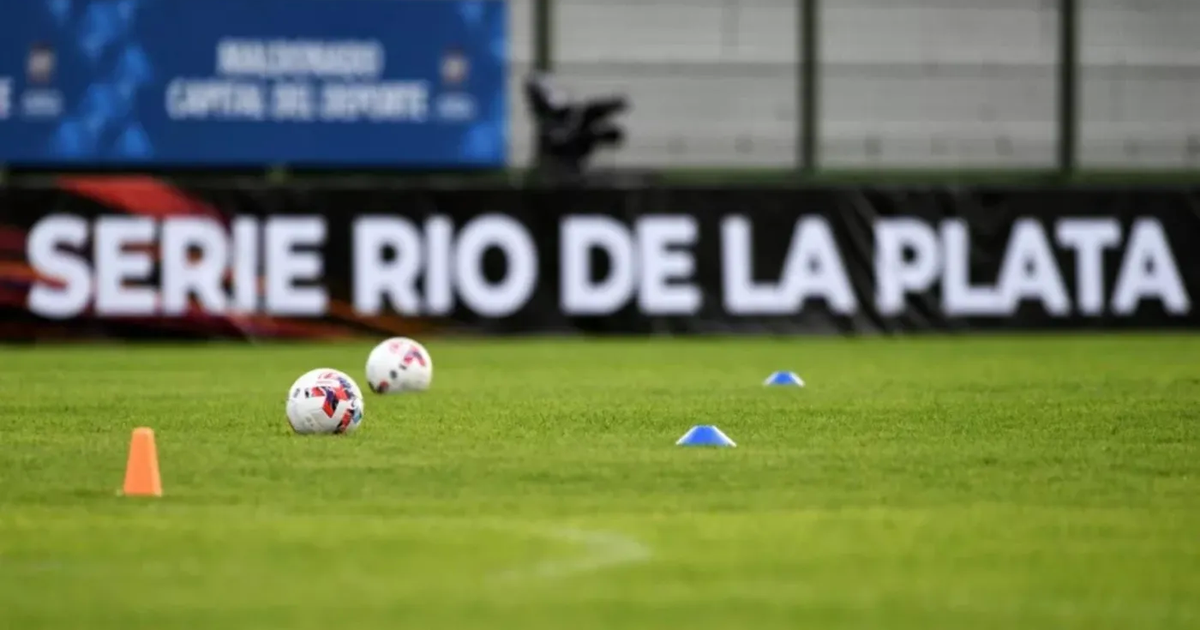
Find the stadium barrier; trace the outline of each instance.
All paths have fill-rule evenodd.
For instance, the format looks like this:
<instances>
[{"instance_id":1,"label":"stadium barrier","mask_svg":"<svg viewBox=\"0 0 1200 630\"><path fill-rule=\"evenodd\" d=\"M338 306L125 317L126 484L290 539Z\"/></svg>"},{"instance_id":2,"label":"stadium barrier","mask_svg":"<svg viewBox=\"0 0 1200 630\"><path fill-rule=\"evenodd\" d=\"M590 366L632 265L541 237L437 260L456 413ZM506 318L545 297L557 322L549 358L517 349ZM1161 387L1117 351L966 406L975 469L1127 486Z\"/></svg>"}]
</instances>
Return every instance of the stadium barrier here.
<instances>
[{"instance_id":1,"label":"stadium barrier","mask_svg":"<svg viewBox=\"0 0 1200 630\"><path fill-rule=\"evenodd\" d=\"M559 190L422 190L328 185L213 184L182 187L158 179L66 177L52 186L10 185L0 189L0 326L6 339L91 336L150 337L315 337L446 332L517 333L697 333L720 332L859 333L1012 329L1176 328L1200 326L1193 300L1200 291L1200 189L986 188L679 188Z\"/></svg>"},{"instance_id":2,"label":"stadium barrier","mask_svg":"<svg viewBox=\"0 0 1200 630\"><path fill-rule=\"evenodd\" d=\"M10 169L66 170L177 171L181 169L263 169L271 167L355 171L365 168L440 170L502 169L508 161L509 10L504 2L423 2L254 0L175 0L168 2L90 0L5 2L0 34L0 162Z\"/></svg>"}]
</instances>

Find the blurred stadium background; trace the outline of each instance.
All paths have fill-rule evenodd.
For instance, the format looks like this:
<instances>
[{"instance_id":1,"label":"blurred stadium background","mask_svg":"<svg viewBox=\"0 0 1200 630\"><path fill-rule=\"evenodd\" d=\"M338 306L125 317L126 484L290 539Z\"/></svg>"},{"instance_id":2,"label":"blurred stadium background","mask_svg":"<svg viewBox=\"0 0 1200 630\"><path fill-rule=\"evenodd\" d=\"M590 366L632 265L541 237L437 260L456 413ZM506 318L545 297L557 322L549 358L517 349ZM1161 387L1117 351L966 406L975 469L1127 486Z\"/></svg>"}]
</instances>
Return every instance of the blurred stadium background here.
<instances>
[{"instance_id":1,"label":"blurred stadium background","mask_svg":"<svg viewBox=\"0 0 1200 630\"><path fill-rule=\"evenodd\" d=\"M1190 629L1200 627L1200 34L1198 0L11 0L0 5L0 629L561 629ZM363 384L366 353L393 335L418 338L436 366L429 392L365 397L365 421L353 436L293 436L284 417L285 387L311 368L341 369ZM155 430L164 496L143 501L117 493L136 426ZM694 425L717 425L738 444L732 449L685 449L674 442ZM804 388L762 386L775 370L797 371Z\"/></svg>"},{"instance_id":2,"label":"blurred stadium background","mask_svg":"<svg viewBox=\"0 0 1200 630\"><path fill-rule=\"evenodd\" d=\"M846 0L809 3L774 0L512 1L513 80L539 65L550 67L582 92L625 91L635 105L628 118L630 142L611 158L614 164L633 167L790 168L802 159L805 133L814 134L820 166L832 169L1004 168L1043 169L1058 167L1063 127L1075 127L1078 167L1092 169L1194 169L1200 156L1197 29L1200 7L1184 0L1003 0ZM513 118L512 161L523 165L531 156L529 120ZM815 107L814 130L805 128L806 108ZM511 87L514 113L522 108L517 84ZM804 67L805 53L817 55L814 67ZM1074 91L1074 107L1060 108Z\"/></svg>"}]
</instances>

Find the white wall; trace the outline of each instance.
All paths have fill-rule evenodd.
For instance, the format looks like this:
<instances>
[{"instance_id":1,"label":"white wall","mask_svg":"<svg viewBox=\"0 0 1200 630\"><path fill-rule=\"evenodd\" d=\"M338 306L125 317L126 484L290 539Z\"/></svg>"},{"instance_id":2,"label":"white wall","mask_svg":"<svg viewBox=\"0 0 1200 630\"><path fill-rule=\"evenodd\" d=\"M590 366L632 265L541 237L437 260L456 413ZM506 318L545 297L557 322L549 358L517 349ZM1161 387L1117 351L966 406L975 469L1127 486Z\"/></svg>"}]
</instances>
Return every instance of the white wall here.
<instances>
[{"instance_id":1,"label":"white wall","mask_svg":"<svg viewBox=\"0 0 1200 630\"><path fill-rule=\"evenodd\" d=\"M1086 10L1082 15L1083 44L1082 119L1082 157L1093 165L1110 166L1131 163L1151 166L1200 167L1200 0L1081 0Z\"/></svg>"},{"instance_id":2,"label":"white wall","mask_svg":"<svg viewBox=\"0 0 1200 630\"><path fill-rule=\"evenodd\" d=\"M1051 165L1055 157L1055 67L1057 19L1045 0L834 0L825 3L823 53L827 66L824 79L822 151L827 166L913 166Z\"/></svg>"},{"instance_id":3,"label":"white wall","mask_svg":"<svg viewBox=\"0 0 1200 630\"><path fill-rule=\"evenodd\" d=\"M1057 0L825 0L822 21L823 81L820 142L824 164L832 167L1043 166L1052 164L1056 153L1056 110ZM633 98L634 110L626 118L631 142L610 161L625 166L784 166L793 164L797 151L797 14L794 0L557 0L554 49L560 77L581 94L622 90ZM1098 166L1200 166L1200 0L1082 0L1082 162ZM511 0L513 36L513 162L528 162L531 132L518 86L531 58L530 0Z\"/></svg>"}]
</instances>

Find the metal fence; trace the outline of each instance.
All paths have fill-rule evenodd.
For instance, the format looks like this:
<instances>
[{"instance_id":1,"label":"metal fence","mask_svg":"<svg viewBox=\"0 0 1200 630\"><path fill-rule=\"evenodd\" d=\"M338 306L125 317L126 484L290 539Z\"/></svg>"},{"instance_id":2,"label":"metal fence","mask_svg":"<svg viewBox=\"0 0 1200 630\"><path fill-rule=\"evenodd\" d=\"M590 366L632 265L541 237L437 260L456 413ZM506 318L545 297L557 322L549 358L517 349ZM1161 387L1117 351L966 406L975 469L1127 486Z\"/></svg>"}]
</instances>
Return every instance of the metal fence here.
<instances>
[{"instance_id":1,"label":"metal fence","mask_svg":"<svg viewBox=\"0 0 1200 630\"><path fill-rule=\"evenodd\" d=\"M994 168L1081 169L1109 168L1186 169L1200 166L1200 1L1193 0L680 0L511 0L513 82L512 163L523 166L530 159L532 130L520 99L519 81L529 69L551 70L579 93L619 91L630 95L634 108L625 118L630 138L626 147L607 158L613 165L635 167L752 167L820 169Z\"/></svg>"}]
</instances>

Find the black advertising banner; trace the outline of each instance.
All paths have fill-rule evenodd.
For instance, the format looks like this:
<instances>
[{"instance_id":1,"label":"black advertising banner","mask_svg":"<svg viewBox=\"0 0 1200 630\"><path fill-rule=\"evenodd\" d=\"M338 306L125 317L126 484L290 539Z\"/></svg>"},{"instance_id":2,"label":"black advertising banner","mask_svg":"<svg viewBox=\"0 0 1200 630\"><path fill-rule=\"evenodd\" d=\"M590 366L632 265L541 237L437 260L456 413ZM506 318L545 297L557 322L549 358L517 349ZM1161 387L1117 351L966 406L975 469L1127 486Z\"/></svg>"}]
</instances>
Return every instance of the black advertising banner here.
<instances>
[{"instance_id":1,"label":"black advertising banner","mask_svg":"<svg viewBox=\"0 0 1200 630\"><path fill-rule=\"evenodd\" d=\"M211 185L183 188L157 179L72 177L48 186L10 186L0 191L0 337L15 339L73 336L301 337L467 331L494 333L688 333L721 332L844 333L965 330L1200 327L1194 302L1200 289L1200 189L1117 189L825 188L782 190L669 188L561 190L421 190L332 186Z\"/></svg>"}]
</instances>

